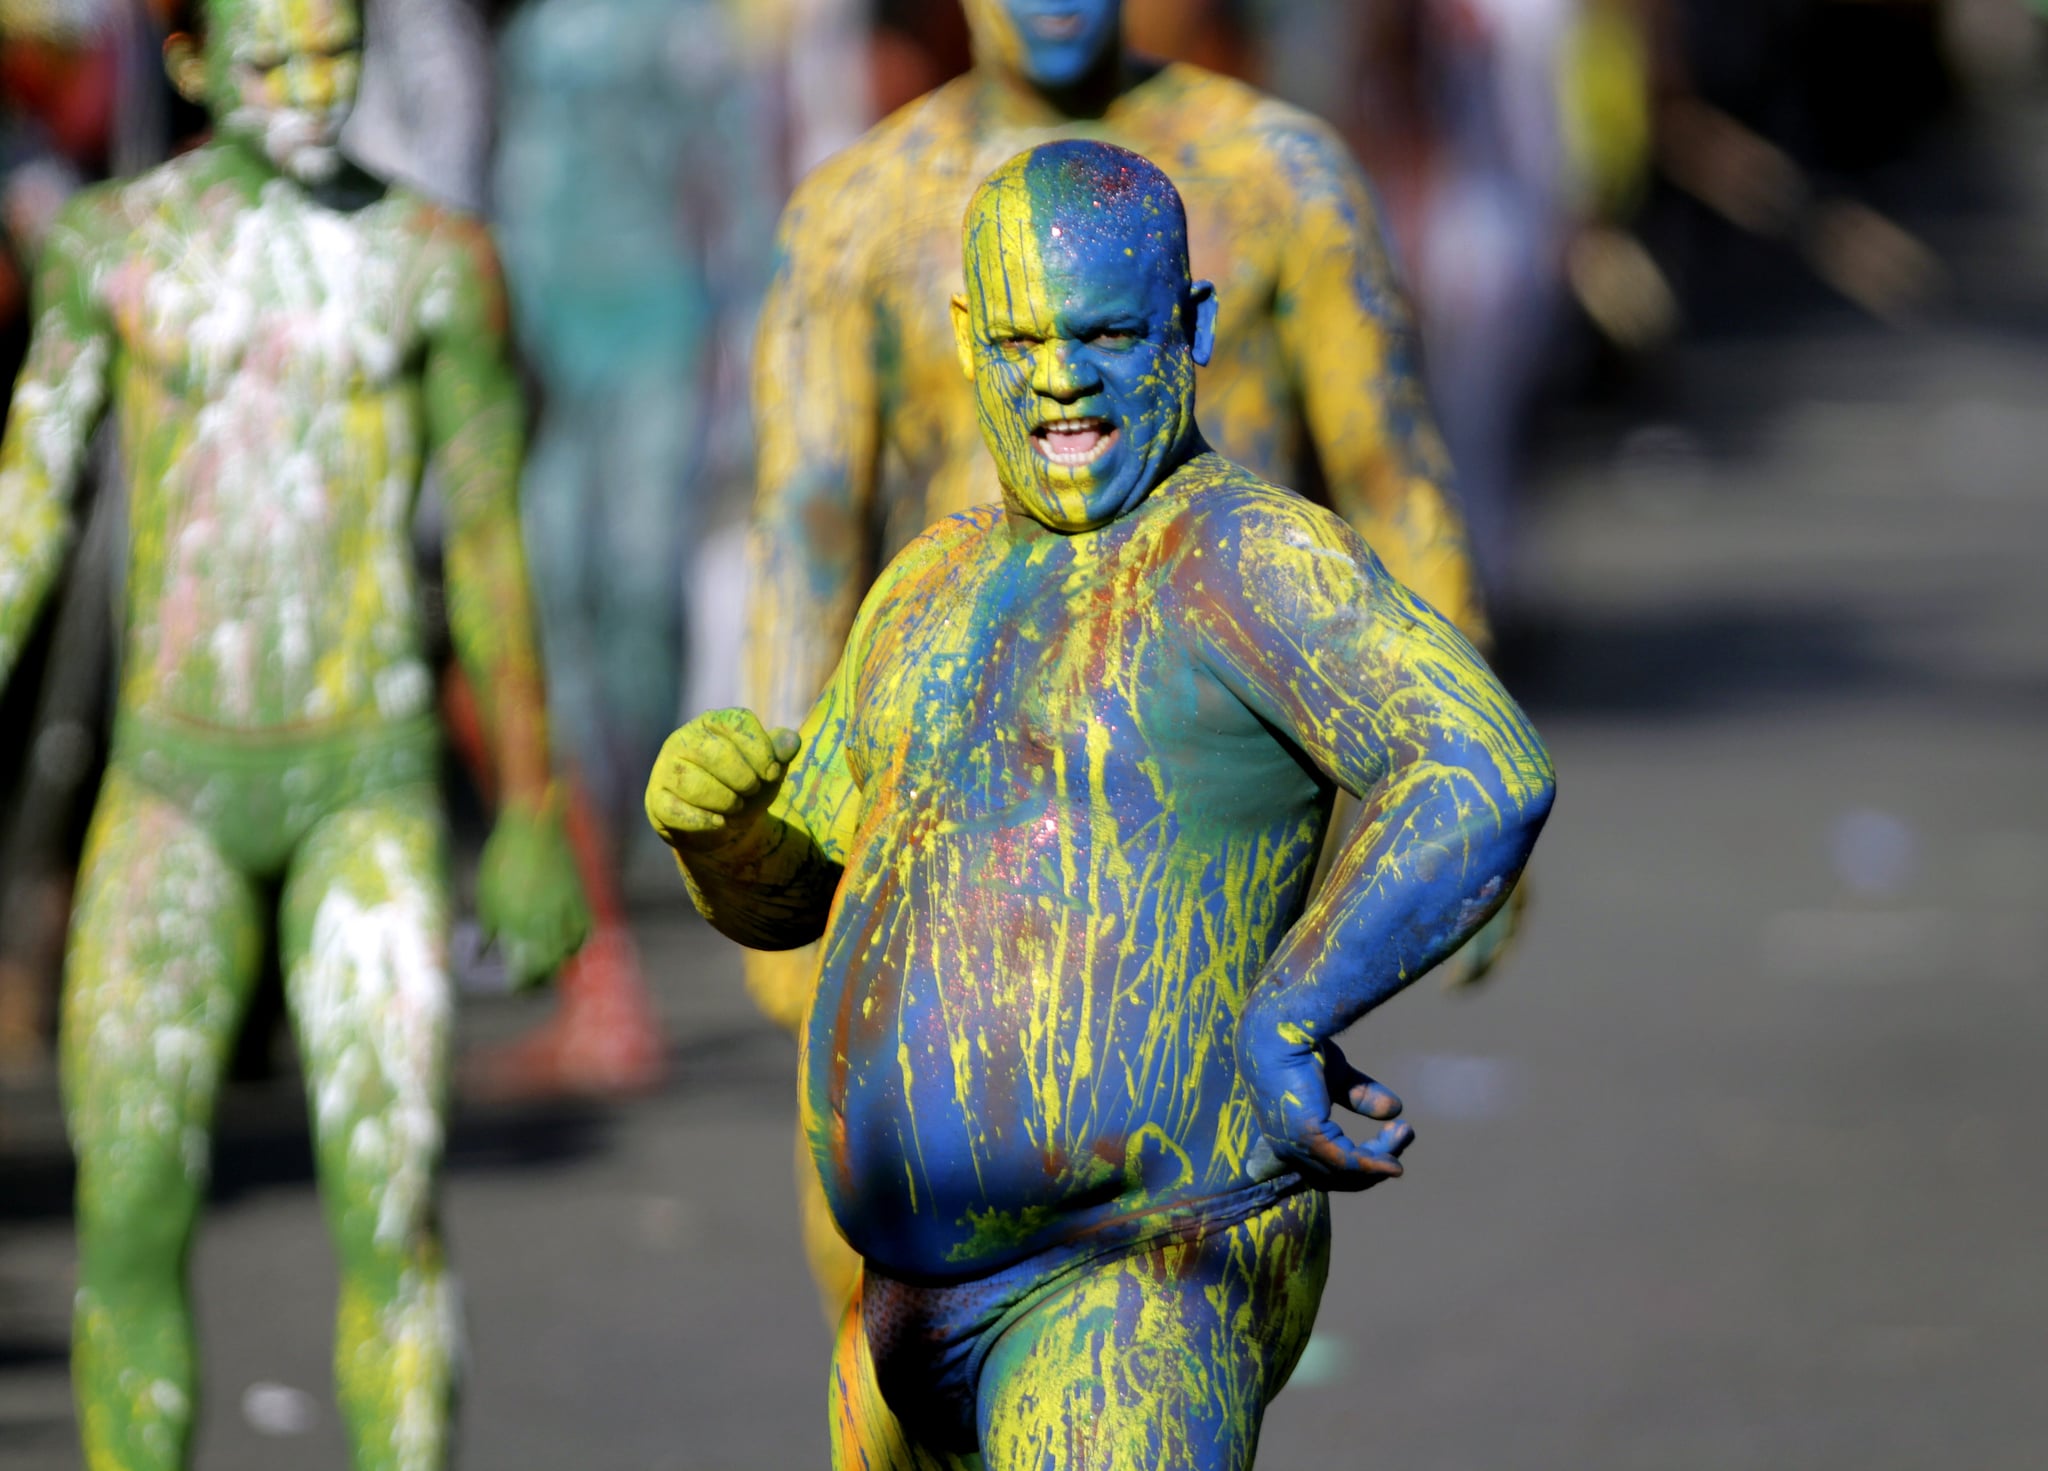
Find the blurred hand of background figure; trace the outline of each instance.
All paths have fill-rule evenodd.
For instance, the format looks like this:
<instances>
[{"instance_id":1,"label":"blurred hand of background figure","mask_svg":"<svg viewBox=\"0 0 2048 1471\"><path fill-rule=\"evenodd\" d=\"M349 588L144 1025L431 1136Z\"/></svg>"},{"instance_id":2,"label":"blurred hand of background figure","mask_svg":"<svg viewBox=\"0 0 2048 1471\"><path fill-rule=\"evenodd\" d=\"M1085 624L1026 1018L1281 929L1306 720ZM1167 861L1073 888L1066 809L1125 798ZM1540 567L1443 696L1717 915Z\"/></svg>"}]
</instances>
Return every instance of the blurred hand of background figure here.
<instances>
[{"instance_id":1,"label":"blurred hand of background figure","mask_svg":"<svg viewBox=\"0 0 2048 1471\"><path fill-rule=\"evenodd\" d=\"M585 940L591 928L591 915L557 801L535 812L509 806L500 814L482 853L477 880L477 909L483 935L497 943L513 986L522 988L552 977Z\"/></svg>"}]
</instances>

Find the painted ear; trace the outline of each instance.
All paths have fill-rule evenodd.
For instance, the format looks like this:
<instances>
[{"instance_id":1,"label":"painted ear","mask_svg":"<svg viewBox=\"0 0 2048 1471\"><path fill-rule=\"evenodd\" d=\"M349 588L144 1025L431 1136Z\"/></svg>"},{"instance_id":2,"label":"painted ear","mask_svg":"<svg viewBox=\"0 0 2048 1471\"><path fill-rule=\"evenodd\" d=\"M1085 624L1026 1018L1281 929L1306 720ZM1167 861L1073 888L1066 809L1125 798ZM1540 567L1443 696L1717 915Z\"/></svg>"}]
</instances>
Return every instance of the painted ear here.
<instances>
[{"instance_id":1,"label":"painted ear","mask_svg":"<svg viewBox=\"0 0 2048 1471\"><path fill-rule=\"evenodd\" d=\"M1207 366L1213 355L1217 309L1217 298L1213 283L1205 280L1192 282L1186 304L1192 315L1192 329L1189 335L1192 355L1197 366Z\"/></svg>"},{"instance_id":2,"label":"painted ear","mask_svg":"<svg viewBox=\"0 0 2048 1471\"><path fill-rule=\"evenodd\" d=\"M965 378L971 382L975 379L973 348L972 317L967 298L963 295L955 295L951 300L951 317L958 361Z\"/></svg>"},{"instance_id":3,"label":"painted ear","mask_svg":"<svg viewBox=\"0 0 2048 1471\"><path fill-rule=\"evenodd\" d=\"M166 73L174 88L186 101L196 104L204 104L206 85L205 66L200 44L192 33L180 31L169 35L163 43L163 56Z\"/></svg>"}]
</instances>

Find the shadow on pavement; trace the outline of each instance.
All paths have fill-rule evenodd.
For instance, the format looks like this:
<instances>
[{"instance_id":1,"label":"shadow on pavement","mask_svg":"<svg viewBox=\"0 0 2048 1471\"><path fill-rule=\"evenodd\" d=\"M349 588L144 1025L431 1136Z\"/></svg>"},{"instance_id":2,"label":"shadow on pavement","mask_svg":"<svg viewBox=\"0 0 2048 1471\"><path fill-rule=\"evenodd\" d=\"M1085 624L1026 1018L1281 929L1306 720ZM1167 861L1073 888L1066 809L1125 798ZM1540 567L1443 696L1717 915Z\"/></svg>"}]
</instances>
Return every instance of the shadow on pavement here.
<instances>
[{"instance_id":1,"label":"shadow on pavement","mask_svg":"<svg viewBox=\"0 0 2048 1471\"><path fill-rule=\"evenodd\" d=\"M448 1173L550 1171L606 1152L623 1110L658 1105L662 1100L725 1101L744 1107L787 1106L794 1082L794 1047L787 1037L767 1022L758 1022L692 1032L671 1048L669 1081L654 1097L623 1103L575 1099L484 1105L458 1101L451 1120L446 1167ZM316 1177L304 1098L295 1070L261 1082L231 1086L221 1102L209 1199L216 1206L269 1189L309 1186ZM67 1218L71 1213L75 1174L68 1146L54 1127L0 1149L8 1185L0 1195L0 1224ZM0 1339L0 1371L17 1365Z\"/></svg>"}]
</instances>

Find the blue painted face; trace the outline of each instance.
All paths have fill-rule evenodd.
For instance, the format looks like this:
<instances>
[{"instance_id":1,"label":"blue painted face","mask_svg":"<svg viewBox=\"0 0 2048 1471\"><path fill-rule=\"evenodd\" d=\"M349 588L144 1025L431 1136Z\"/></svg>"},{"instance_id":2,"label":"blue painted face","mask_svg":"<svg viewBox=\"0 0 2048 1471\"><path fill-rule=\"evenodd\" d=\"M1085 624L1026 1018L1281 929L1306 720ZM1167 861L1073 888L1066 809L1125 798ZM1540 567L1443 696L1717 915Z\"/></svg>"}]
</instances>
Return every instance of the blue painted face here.
<instances>
[{"instance_id":1,"label":"blue painted face","mask_svg":"<svg viewBox=\"0 0 2048 1471\"><path fill-rule=\"evenodd\" d=\"M969 16L980 38L993 43L995 54L1036 86L1059 89L1073 86L1090 74L1121 42L1122 0L969 0Z\"/></svg>"},{"instance_id":2,"label":"blue painted face","mask_svg":"<svg viewBox=\"0 0 2048 1471\"><path fill-rule=\"evenodd\" d=\"M1173 186L1150 161L1108 144L1067 141L1043 146L1011 160L979 188L966 223L967 294L953 305L962 364L974 381L982 428L1011 505L1057 531L1090 530L1132 510L1201 443L1195 424L1195 367L1209 361L1216 303L1209 283L1189 280L1183 206Z\"/></svg>"}]
</instances>

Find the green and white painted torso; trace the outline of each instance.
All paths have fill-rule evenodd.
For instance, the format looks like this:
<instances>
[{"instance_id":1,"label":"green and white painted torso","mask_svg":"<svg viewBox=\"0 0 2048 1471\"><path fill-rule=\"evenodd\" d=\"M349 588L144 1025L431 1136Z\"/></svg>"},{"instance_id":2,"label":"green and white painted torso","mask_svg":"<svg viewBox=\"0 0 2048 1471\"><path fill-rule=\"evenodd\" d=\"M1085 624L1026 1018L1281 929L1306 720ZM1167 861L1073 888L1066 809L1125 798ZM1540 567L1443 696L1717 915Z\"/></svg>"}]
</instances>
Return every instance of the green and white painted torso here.
<instances>
[{"instance_id":1,"label":"green and white painted torso","mask_svg":"<svg viewBox=\"0 0 2048 1471\"><path fill-rule=\"evenodd\" d=\"M106 194L95 233L118 248L102 259L80 241L93 293L117 340L113 394L130 482L131 539L121 703L126 712L235 733L281 735L410 719L432 708L433 683L423 655L410 527L424 456L419 363L426 336L459 287L453 253L436 247L434 209L397 191L349 212L325 207L293 183L275 178L251 188L204 148Z\"/></svg>"}]
</instances>

